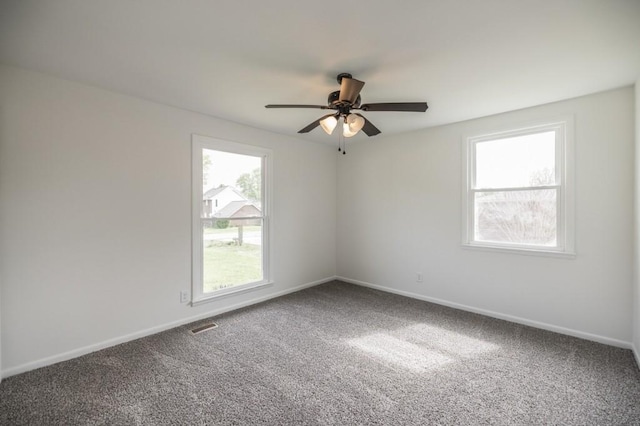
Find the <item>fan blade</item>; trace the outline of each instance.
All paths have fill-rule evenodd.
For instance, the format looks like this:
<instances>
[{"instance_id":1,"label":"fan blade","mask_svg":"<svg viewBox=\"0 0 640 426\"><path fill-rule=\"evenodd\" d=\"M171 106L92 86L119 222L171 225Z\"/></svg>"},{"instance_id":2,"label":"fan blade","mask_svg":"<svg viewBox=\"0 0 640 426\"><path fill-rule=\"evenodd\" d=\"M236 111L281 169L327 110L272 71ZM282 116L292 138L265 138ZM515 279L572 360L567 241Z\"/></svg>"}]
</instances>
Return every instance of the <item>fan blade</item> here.
<instances>
[{"instance_id":1,"label":"fan blade","mask_svg":"<svg viewBox=\"0 0 640 426\"><path fill-rule=\"evenodd\" d=\"M361 117L365 120L365 124L361 130L369 137L377 135L381 133L382 132L365 117L360 114L357 113L355 114Z\"/></svg>"},{"instance_id":2,"label":"fan blade","mask_svg":"<svg viewBox=\"0 0 640 426\"><path fill-rule=\"evenodd\" d=\"M428 108L427 102L417 102L413 103L407 102L409 103L377 103L365 104L361 105L360 109L364 111L390 111L413 112L425 112Z\"/></svg>"},{"instance_id":3,"label":"fan blade","mask_svg":"<svg viewBox=\"0 0 640 426\"><path fill-rule=\"evenodd\" d=\"M265 108L303 108L324 109L330 109L329 107L320 105L307 105L285 104L270 104L265 106Z\"/></svg>"},{"instance_id":4,"label":"fan blade","mask_svg":"<svg viewBox=\"0 0 640 426\"><path fill-rule=\"evenodd\" d=\"M300 133L307 133L319 126L321 121L326 118L330 116L334 116L336 114L328 114L311 123L302 129L297 132Z\"/></svg>"},{"instance_id":5,"label":"fan blade","mask_svg":"<svg viewBox=\"0 0 640 426\"><path fill-rule=\"evenodd\" d=\"M361 81L351 78L343 77L341 81L341 86L340 90L339 101L347 101L353 104L356 100L361 90L365 83Z\"/></svg>"}]
</instances>

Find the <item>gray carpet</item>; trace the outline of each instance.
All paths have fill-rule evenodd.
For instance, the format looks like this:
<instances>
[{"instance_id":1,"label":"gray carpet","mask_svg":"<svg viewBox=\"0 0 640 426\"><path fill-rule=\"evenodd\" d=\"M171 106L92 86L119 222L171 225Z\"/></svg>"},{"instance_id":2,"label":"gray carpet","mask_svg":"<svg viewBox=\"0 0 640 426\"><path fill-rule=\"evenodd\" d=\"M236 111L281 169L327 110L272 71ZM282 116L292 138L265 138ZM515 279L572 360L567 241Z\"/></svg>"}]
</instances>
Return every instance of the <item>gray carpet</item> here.
<instances>
[{"instance_id":1,"label":"gray carpet","mask_svg":"<svg viewBox=\"0 0 640 426\"><path fill-rule=\"evenodd\" d=\"M220 327L192 337L186 330L202 323L196 323L6 379L0 385L0 425L60 425L93 424L126 425L182 424L251 425L640 425L640 373L629 351L527 327L335 281L214 318Z\"/></svg>"}]
</instances>

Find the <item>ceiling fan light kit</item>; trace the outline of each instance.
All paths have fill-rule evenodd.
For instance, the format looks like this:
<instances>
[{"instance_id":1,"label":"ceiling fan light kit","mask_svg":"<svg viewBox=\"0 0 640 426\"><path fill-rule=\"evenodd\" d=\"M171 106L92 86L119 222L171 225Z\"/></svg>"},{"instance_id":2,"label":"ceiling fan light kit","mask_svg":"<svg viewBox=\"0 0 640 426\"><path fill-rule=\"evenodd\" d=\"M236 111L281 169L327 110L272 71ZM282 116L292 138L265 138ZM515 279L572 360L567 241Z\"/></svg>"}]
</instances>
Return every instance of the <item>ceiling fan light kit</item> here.
<instances>
[{"instance_id":1,"label":"ceiling fan light kit","mask_svg":"<svg viewBox=\"0 0 640 426\"><path fill-rule=\"evenodd\" d=\"M343 137L351 137L355 135L363 128L365 121L363 117L355 114L350 114L343 118ZM339 115L331 115L321 119L319 123L322 128L327 134L331 135L336 127L340 117Z\"/></svg>"},{"instance_id":2,"label":"ceiling fan light kit","mask_svg":"<svg viewBox=\"0 0 640 426\"><path fill-rule=\"evenodd\" d=\"M298 133L307 133L319 126L330 136L337 125L341 117L343 121L343 137L353 137L361 130L369 137L382 133L379 129L361 114L350 112L355 110L368 111L425 112L428 107L426 102L380 103L361 104L360 92L365 84L364 82L354 79L350 73L340 73L337 77L338 82L341 86L339 91L334 91L328 95L328 105L269 104L265 108L302 108L329 109L337 112L328 114L315 121L298 131Z\"/></svg>"}]
</instances>

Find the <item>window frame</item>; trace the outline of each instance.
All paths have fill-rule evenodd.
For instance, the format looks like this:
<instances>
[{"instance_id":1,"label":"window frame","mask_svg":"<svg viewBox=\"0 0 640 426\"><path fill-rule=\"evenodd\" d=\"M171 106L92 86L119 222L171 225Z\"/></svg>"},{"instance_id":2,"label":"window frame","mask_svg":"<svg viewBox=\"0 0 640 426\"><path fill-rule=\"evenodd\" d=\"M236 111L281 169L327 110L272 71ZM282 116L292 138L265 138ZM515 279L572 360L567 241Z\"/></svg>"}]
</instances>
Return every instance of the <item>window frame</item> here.
<instances>
[{"instance_id":1,"label":"window frame","mask_svg":"<svg viewBox=\"0 0 640 426\"><path fill-rule=\"evenodd\" d=\"M575 258L575 220L574 165L575 158L574 145L574 120L572 116L564 116L559 118L534 122L493 131L466 135L462 139L463 180L462 191L462 247L467 248L510 253ZM475 192L499 192L519 190L555 189L557 194L556 203L556 246L551 247L538 245L503 242L490 242L475 239ZM511 188L481 188L475 186L476 170L476 147L478 143L547 132L555 131L555 152L556 184L552 185Z\"/></svg>"},{"instance_id":2,"label":"window frame","mask_svg":"<svg viewBox=\"0 0 640 426\"><path fill-rule=\"evenodd\" d=\"M192 276L191 307L226 296L254 290L273 284L272 269L272 244L271 240L272 230L272 179L273 151L267 148L219 139L207 136L192 134L192 266ZM262 202L262 262L263 280L242 284L205 293L203 291L203 219L202 215L203 181L203 169L202 165L204 149L213 150L258 157L262 159L261 163L262 171L262 186L261 190Z\"/></svg>"}]
</instances>

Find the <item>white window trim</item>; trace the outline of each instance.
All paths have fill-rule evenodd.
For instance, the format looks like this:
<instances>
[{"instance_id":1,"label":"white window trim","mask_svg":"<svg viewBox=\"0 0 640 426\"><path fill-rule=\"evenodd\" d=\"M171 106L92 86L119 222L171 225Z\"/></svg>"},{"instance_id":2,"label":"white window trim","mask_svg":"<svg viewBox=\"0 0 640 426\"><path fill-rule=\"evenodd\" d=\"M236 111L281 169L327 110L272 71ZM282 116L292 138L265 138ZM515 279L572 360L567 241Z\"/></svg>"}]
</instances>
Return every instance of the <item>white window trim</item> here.
<instances>
[{"instance_id":1,"label":"white window trim","mask_svg":"<svg viewBox=\"0 0 640 426\"><path fill-rule=\"evenodd\" d=\"M505 128L484 133L467 134L461 140L462 150L462 248L507 253L568 258L575 258L575 147L574 120L573 116L564 116L546 120L540 120L509 128ZM475 218L473 196L478 189L474 189L475 167L475 145L479 142L542 132L551 130L556 131L556 170L561 170L558 177L558 184L549 186L558 189L557 202L558 209L557 216L557 247L546 247L533 245L486 242L474 240L474 222Z\"/></svg>"},{"instance_id":2,"label":"white window trim","mask_svg":"<svg viewBox=\"0 0 640 426\"><path fill-rule=\"evenodd\" d=\"M272 223L271 217L272 207L272 177L273 153L270 149L193 134L192 139L192 293L191 306L195 306L231 295L258 289L273 284L271 247ZM263 280L225 288L209 293L202 293L203 241L201 215L203 193L202 180L202 149L209 149L246 155L262 157L262 167L263 173L262 188L263 200L262 211L263 217L262 240Z\"/></svg>"}]
</instances>

